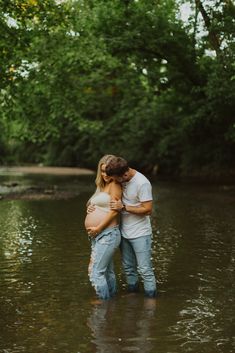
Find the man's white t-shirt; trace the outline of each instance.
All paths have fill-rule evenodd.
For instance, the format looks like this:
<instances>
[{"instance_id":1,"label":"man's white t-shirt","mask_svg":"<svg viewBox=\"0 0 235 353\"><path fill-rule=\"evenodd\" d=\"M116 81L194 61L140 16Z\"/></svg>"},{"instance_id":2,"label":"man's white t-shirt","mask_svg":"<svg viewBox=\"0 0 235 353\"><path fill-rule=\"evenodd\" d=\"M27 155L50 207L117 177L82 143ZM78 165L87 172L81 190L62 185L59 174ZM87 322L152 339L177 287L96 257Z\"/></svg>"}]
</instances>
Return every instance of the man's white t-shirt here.
<instances>
[{"instance_id":1,"label":"man's white t-shirt","mask_svg":"<svg viewBox=\"0 0 235 353\"><path fill-rule=\"evenodd\" d=\"M140 206L142 202L148 201L152 201L152 188L150 183L148 179L140 172L136 171L135 175L131 179L131 180L122 184L123 188L123 192L122 199L123 204L127 206ZM152 231L150 220L150 217L145 215L138 215L124 211L123 210L121 218L121 232L123 237L130 239L137 238L141 236L151 235Z\"/></svg>"}]
</instances>

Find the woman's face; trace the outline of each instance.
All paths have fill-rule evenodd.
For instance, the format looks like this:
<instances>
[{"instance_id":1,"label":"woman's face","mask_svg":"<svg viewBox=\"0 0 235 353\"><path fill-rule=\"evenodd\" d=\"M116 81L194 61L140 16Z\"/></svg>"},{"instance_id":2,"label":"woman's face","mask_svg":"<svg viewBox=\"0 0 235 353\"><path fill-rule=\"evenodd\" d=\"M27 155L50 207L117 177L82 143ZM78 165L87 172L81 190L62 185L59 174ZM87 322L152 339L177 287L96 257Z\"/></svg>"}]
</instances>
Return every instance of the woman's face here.
<instances>
[{"instance_id":1,"label":"woman's face","mask_svg":"<svg viewBox=\"0 0 235 353\"><path fill-rule=\"evenodd\" d=\"M102 164L101 167L101 175L103 179L106 183L109 183L110 182L112 178L109 176L107 176L106 171L106 164Z\"/></svg>"}]
</instances>

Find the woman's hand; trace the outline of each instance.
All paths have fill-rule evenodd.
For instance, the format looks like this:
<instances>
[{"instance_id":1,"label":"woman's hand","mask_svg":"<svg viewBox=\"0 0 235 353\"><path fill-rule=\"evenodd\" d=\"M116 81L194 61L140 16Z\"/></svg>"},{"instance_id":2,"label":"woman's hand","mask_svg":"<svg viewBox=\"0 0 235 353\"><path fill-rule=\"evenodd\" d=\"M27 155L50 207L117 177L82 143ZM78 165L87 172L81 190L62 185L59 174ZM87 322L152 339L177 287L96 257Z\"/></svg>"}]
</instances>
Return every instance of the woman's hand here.
<instances>
[{"instance_id":1,"label":"woman's hand","mask_svg":"<svg viewBox=\"0 0 235 353\"><path fill-rule=\"evenodd\" d=\"M91 213L96 209L94 205L89 205L87 208L87 212L88 214Z\"/></svg>"},{"instance_id":2,"label":"woman's hand","mask_svg":"<svg viewBox=\"0 0 235 353\"><path fill-rule=\"evenodd\" d=\"M89 236L95 238L100 232L99 228L97 227L88 227L87 230Z\"/></svg>"}]
</instances>

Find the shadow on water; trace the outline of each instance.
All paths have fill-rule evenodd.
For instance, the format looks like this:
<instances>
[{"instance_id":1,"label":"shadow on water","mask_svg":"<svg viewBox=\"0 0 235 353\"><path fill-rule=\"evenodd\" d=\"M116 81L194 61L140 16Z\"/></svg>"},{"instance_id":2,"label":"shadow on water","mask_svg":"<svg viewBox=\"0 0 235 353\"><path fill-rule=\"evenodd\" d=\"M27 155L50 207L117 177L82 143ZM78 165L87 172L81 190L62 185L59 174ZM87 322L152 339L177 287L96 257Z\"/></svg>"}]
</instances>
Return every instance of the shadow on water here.
<instances>
[{"instance_id":1,"label":"shadow on water","mask_svg":"<svg viewBox=\"0 0 235 353\"><path fill-rule=\"evenodd\" d=\"M7 353L25 352L30 353L89 353L122 352L175 353L187 352L200 353L209 353L213 352L230 353L234 352L232 322L234 318L233 308L234 288L234 266L235 194L219 187L211 187L161 182L154 184L155 207L152 219L154 237L153 248L153 262L158 279L159 296L155 304L143 298L143 292L129 297L125 292L125 284L120 265L120 254L116 254L116 268L120 291L116 298L101 305L90 305L94 294L88 279L87 272L90 250L83 224L85 213L85 205L94 188L93 177L40 177L40 182L49 185L57 185L58 188L76 190L76 197L64 200L0 200L0 352ZM20 176L23 183L39 181L39 177Z\"/></svg>"}]
</instances>

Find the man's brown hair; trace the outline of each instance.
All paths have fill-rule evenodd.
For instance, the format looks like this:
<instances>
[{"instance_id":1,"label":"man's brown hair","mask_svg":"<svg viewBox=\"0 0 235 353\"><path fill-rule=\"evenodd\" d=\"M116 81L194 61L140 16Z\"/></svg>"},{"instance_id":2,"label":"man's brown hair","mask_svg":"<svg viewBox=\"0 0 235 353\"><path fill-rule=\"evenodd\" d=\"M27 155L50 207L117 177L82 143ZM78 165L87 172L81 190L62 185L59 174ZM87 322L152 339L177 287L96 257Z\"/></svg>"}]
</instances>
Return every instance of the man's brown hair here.
<instances>
[{"instance_id":1,"label":"man's brown hair","mask_svg":"<svg viewBox=\"0 0 235 353\"><path fill-rule=\"evenodd\" d=\"M112 176L116 175L117 176L121 176L126 173L129 169L129 166L127 161L121 157L115 157L112 157L108 162L106 166L106 173L108 176Z\"/></svg>"}]
</instances>

